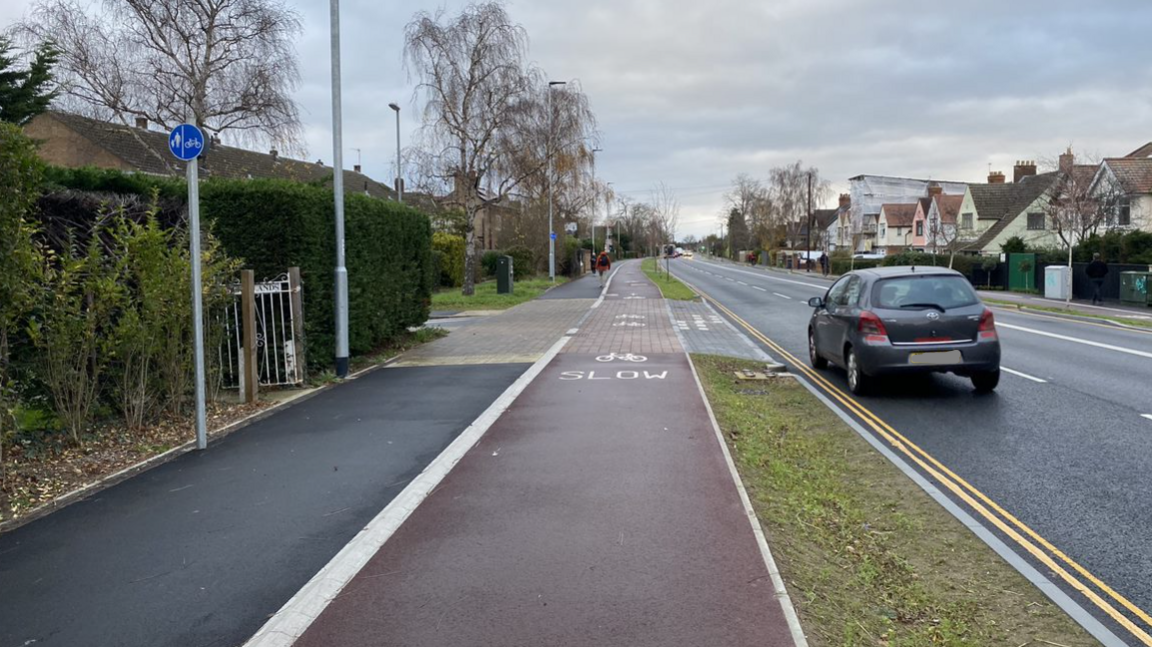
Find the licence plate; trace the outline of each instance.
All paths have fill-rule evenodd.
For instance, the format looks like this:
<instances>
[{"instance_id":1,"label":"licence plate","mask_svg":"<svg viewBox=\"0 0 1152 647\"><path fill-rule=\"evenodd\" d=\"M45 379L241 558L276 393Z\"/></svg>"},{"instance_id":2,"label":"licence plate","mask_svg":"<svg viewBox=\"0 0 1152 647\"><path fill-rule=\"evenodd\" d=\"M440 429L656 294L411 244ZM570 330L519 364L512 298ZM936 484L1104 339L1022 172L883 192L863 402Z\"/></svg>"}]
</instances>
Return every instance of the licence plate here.
<instances>
[{"instance_id":1,"label":"licence plate","mask_svg":"<svg viewBox=\"0 0 1152 647\"><path fill-rule=\"evenodd\" d=\"M958 350L950 351L924 352L914 352L909 355L909 364L924 365L935 365L958 364L962 362L961 352Z\"/></svg>"}]
</instances>

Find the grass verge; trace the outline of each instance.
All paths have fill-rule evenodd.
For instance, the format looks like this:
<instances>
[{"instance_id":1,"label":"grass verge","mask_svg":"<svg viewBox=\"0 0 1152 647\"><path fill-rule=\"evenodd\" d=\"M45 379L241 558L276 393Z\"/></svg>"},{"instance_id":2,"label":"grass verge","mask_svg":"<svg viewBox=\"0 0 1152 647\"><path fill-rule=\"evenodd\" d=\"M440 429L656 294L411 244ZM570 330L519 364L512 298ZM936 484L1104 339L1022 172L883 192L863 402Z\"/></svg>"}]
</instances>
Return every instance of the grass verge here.
<instances>
[{"instance_id":1,"label":"grass verge","mask_svg":"<svg viewBox=\"0 0 1152 647\"><path fill-rule=\"evenodd\" d=\"M538 297L553 286L563 284L568 279L557 276L555 284L547 279L528 279L515 282L512 294L496 294L497 285L494 280L476 284L474 296L462 296L460 288L444 289L432 295L431 310L442 311L497 310L506 309Z\"/></svg>"},{"instance_id":2,"label":"grass verge","mask_svg":"<svg viewBox=\"0 0 1152 647\"><path fill-rule=\"evenodd\" d=\"M1144 328L1152 328L1152 320L1134 319L1089 313L1078 311L1070 311L1065 308L1033 305L982 297L982 301L987 304L1024 310L1032 310L1057 314L1069 315L1075 317L1101 320ZM1149 314L1152 315L1152 309Z\"/></svg>"},{"instance_id":3,"label":"grass verge","mask_svg":"<svg viewBox=\"0 0 1152 647\"><path fill-rule=\"evenodd\" d=\"M690 301L697 299L697 294L677 279L662 271L657 274L655 258L647 258L642 261L642 270L659 288L664 298L675 300Z\"/></svg>"},{"instance_id":4,"label":"grass verge","mask_svg":"<svg viewBox=\"0 0 1152 647\"><path fill-rule=\"evenodd\" d=\"M890 646L907 647L934 645L949 647L1059 645L1071 647L1099 644L902 473L866 443L792 377L763 382L740 382L732 373L741 368L761 368L758 363L711 356L692 357L795 604L812 647Z\"/></svg>"}]
</instances>

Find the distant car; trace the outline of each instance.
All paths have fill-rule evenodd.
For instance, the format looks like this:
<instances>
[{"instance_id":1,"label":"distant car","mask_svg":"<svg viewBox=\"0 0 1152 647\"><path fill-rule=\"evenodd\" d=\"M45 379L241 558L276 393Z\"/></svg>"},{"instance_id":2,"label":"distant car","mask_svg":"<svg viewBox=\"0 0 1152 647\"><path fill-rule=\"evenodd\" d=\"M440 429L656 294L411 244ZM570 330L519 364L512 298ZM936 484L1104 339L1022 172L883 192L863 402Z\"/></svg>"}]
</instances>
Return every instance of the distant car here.
<instances>
[{"instance_id":1,"label":"distant car","mask_svg":"<svg viewBox=\"0 0 1152 647\"><path fill-rule=\"evenodd\" d=\"M877 375L934 372L950 372L970 378L977 392L991 392L998 385L1000 374L1000 345L992 311L985 307L965 277L956 271L940 268L908 267L882 267L854 271L844 275L821 297L811 298L808 304L814 308L808 329L809 360L816 369L823 369L831 362L847 370L850 391L859 395L867 392Z\"/></svg>"},{"instance_id":2,"label":"distant car","mask_svg":"<svg viewBox=\"0 0 1152 647\"><path fill-rule=\"evenodd\" d=\"M684 257L689 258L694 258L694 252L690 250L688 250L683 253Z\"/></svg>"}]
</instances>

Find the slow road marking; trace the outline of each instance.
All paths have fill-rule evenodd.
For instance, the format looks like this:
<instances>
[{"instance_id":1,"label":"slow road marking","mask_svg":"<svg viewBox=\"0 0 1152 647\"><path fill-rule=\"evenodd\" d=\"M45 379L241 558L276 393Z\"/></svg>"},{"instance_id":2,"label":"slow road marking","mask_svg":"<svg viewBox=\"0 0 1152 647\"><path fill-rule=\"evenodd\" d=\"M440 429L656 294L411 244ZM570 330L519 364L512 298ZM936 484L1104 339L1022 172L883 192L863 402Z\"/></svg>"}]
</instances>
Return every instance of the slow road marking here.
<instances>
[{"instance_id":1,"label":"slow road marking","mask_svg":"<svg viewBox=\"0 0 1152 647\"><path fill-rule=\"evenodd\" d=\"M1152 353L1078 338L1009 324L998 322L996 326L1000 327L1039 335L1061 340L1105 349L1137 356L1152 359Z\"/></svg>"},{"instance_id":2,"label":"slow road marking","mask_svg":"<svg viewBox=\"0 0 1152 647\"><path fill-rule=\"evenodd\" d=\"M1031 381L1038 383L1047 383L1047 380L1039 378L1002 366L1001 365L1001 370L1006 372Z\"/></svg>"}]
</instances>

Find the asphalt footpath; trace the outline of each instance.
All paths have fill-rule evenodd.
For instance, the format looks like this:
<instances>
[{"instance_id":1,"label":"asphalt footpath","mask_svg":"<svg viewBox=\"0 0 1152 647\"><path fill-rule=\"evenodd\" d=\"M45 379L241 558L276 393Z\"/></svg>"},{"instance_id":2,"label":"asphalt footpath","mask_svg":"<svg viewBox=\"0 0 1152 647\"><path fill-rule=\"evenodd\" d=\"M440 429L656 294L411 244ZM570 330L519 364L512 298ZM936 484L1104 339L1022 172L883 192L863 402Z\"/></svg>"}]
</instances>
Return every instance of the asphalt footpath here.
<instances>
[{"instance_id":1,"label":"asphalt footpath","mask_svg":"<svg viewBox=\"0 0 1152 647\"><path fill-rule=\"evenodd\" d=\"M635 262L620 265L604 298L595 304L570 340L352 579L324 605L295 646L359 645L416 647L451 645L549 646L602 645L657 646L796 645L761 548L666 305Z\"/></svg>"},{"instance_id":2,"label":"asphalt footpath","mask_svg":"<svg viewBox=\"0 0 1152 647\"><path fill-rule=\"evenodd\" d=\"M210 444L206 451L186 454L0 537L0 646L232 647L247 640L390 503L568 331L584 318L595 301L577 286L562 299L529 302L484 318L442 339L418 347L387 368L360 375Z\"/></svg>"}]
</instances>

